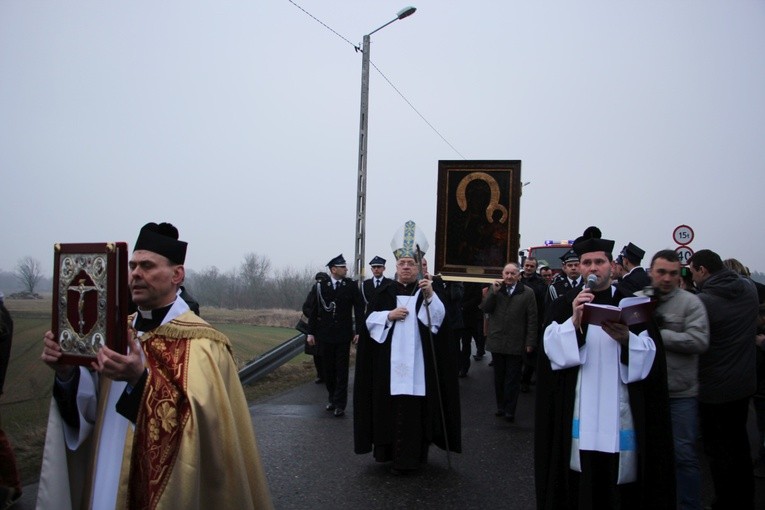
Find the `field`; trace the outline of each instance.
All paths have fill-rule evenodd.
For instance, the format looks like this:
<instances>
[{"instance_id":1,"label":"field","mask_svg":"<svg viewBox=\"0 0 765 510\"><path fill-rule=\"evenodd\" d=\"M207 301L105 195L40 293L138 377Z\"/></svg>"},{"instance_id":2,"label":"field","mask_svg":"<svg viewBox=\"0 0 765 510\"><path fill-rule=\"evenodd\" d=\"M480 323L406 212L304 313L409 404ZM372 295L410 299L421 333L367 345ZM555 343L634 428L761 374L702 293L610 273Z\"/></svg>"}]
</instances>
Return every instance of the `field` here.
<instances>
[{"instance_id":1,"label":"field","mask_svg":"<svg viewBox=\"0 0 765 510\"><path fill-rule=\"evenodd\" d=\"M50 327L51 299L35 300L9 300L4 301L14 320L14 331L12 352L4 387L4 393L0 400L0 422L4 431L9 435L15 451L23 483L32 483L38 479L53 378L52 371L40 359L43 335ZM291 310L226 310L203 307L200 312L205 319L227 335L232 342L236 360L241 365L297 334L293 327L301 313ZM249 401L253 402L314 378L313 360L305 355L301 355L254 385L244 388Z\"/></svg>"}]
</instances>

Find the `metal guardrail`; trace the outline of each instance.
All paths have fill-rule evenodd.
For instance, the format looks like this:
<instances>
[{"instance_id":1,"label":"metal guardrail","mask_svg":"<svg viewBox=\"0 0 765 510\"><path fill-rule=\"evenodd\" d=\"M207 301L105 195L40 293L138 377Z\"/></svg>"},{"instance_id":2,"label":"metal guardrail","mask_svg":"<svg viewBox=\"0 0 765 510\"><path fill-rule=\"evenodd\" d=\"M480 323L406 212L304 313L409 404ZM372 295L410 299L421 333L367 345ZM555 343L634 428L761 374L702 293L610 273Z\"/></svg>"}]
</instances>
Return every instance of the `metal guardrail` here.
<instances>
[{"instance_id":1,"label":"metal guardrail","mask_svg":"<svg viewBox=\"0 0 765 510\"><path fill-rule=\"evenodd\" d=\"M264 377L268 374L289 361L298 355L304 352L305 335L302 333L294 337L264 353L253 360L246 365L238 372L240 380L242 384L250 384Z\"/></svg>"}]
</instances>

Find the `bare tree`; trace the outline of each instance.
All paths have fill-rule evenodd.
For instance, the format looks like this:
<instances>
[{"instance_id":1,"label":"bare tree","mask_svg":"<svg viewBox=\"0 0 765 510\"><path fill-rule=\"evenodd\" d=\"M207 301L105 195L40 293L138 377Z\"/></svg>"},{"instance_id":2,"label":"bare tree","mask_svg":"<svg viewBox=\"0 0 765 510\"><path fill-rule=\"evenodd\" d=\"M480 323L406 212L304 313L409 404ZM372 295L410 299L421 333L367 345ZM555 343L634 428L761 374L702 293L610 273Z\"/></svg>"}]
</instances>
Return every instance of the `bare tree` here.
<instances>
[{"instance_id":1,"label":"bare tree","mask_svg":"<svg viewBox=\"0 0 765 510\"><path fill-rule=\"evenodd\" d=\"M271 271L271 264L269 259L265 256L261 256L254 253L250 253L244 256L244 261L241 265L239 273L239 279L242 286L241 290L242 306L250 308L262 308L266 297L264 292L267 280Z\"/></svg>"},{"instance_id":2,"label":"bare tree","mask_svg":"<svg viewBox=\"0 0 765 510\"><path fill-rule=\"evenodd\" d=\"M16 267L15 276L21 282L24 287L30 294L34 294L34 289L43 277L41 270L41 265L39 261L29 256L23 257L25 258L20 259Z\"/></svg>"}]
</instances>

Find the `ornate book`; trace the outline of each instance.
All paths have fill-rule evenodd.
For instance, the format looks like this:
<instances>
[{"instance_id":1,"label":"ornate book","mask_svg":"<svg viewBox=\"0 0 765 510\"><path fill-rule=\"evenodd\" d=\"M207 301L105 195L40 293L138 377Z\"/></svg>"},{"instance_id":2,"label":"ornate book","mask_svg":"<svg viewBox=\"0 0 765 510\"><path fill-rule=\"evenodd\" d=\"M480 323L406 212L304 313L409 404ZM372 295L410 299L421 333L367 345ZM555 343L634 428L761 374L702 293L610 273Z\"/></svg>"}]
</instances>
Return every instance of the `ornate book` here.
<instances>
[{"instance_id":1,"label":"ornate book","mask_svg":"<svg viewBox=\"0 0 765 510\"><path fill-rule=\"evenodd\" d=\"M111 349L124 354L127 346L127 320L129 301L129 294L127 282L127 244L123 242L106 243L79 243L55 244L54 249L52 331L64 354L61 359L63 364L88 365L94 360L101 346L106 345Z\"/></svg>"}]
</instances>

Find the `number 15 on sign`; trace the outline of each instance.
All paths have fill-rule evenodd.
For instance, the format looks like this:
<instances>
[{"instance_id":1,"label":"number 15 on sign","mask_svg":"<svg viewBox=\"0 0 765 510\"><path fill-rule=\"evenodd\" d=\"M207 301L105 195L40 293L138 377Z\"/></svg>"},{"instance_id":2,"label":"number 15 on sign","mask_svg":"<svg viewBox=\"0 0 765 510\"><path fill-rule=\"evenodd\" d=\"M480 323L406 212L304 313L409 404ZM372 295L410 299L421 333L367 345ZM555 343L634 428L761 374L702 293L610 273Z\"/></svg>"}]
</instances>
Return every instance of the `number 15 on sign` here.
<instances>
[{"instance_id":1,"label":"number 15 on sign","mask_svg":"<svg viewBox=\"0 0 765 510\"><path fill-rule=\"evenodd\" d=\"M680 245L688 245L693 241L694 235L693 229L687 225L680 225L674 229L673 234L673 238L676 243Z\"/></svg>"}]
</instances>

